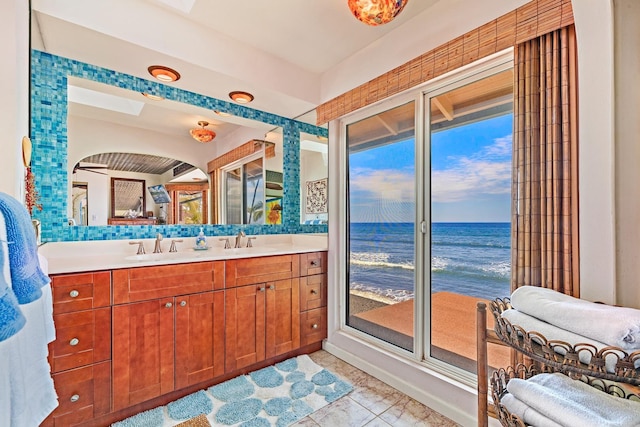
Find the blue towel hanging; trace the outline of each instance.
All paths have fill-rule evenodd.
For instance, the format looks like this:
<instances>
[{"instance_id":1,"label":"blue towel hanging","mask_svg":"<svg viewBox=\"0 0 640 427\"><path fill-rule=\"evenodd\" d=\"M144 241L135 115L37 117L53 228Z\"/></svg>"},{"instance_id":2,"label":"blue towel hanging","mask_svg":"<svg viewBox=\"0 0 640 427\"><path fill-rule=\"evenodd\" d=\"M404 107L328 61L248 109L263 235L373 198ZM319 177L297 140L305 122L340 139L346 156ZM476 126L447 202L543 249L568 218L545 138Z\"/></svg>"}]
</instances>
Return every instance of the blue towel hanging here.
<instances>
[{"instance_id":1,"label":"blue towel hanging","mask_svg":"<svg viewBox=\"0 0 640 427\"><path fill-rule=\"evenodd\" d=\"M41 271L37 254L37 243L30 215L24 206L14 198L0 191L0 214L4 214L7 235L11 280L13 292L20 304L26 304L37 300L42 294L41 287L49 283L51 279Z\"/></svg>"}]
</instances>

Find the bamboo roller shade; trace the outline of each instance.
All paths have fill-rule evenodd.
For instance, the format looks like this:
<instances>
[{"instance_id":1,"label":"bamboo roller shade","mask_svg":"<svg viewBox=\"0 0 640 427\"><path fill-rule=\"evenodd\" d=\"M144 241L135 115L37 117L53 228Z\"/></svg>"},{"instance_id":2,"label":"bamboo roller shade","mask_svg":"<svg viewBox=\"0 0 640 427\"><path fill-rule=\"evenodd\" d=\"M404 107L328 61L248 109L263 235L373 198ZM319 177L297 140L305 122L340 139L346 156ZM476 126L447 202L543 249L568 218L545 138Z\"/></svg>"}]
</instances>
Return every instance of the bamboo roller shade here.
<instances>
[{"instance_id":1,"label":"bamboo roller shade","mask_svg":"<svg viewBox=\"0 0 640 427\"><path fill-rule=\"evenodd\" d=\"M574 23L571 0L534 0L510 12L440 46L392 70L321 105L316 108L317 124L321 125L338 118L358 109L413 87L482 58L542 35Z\"/></svg>"}]
</instances>

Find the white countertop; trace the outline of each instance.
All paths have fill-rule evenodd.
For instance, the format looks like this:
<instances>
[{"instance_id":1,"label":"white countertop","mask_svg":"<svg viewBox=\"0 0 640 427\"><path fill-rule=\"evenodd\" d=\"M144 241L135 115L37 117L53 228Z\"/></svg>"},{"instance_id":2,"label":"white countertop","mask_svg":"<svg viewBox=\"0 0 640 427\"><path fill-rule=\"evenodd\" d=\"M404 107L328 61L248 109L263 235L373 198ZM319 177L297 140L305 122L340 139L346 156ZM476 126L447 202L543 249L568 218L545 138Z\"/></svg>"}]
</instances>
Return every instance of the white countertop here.
<instances>
[{"instance_id":1,"label":"white countertop","mask_svg":"<svg viewBox=\"0 0 640 427\"><path fill-rule=\"evenodd\" d=\"M161 243L163 253L153 254L155 239L143 239L146 255L136 255L138 245L130 245L130 242L136 242L141 240L119 240L50 242L40 246L39 253L47 259L49 274L55 274L103 270L206 261L312 252L328 250L327 234L291 234L289 235L256 235L251 248L224 249L224 241L219 240L228 236L207 236L208 250L194 250L195 238L164 238ZM169 252L172 240L182 240L182 242L176 242L177 252ZM229 236L229 240L233 248L235 236ZM247 241L245 236L242 241L244 247Z\"/></svg>"}]
</instances>

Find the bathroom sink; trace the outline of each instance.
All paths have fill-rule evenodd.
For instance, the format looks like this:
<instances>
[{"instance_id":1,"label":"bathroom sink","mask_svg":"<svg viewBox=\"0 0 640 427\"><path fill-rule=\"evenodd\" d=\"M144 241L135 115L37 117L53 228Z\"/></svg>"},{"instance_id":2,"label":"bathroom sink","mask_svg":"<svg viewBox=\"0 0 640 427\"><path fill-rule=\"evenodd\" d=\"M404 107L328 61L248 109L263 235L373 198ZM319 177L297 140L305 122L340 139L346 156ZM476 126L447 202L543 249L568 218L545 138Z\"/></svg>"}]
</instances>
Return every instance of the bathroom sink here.
<instances>
[{"instance_id":1,"label":"bathroom sink","mask_svg":"<svg viewBox=\"0 0 640 427\"><path fill-rule=\"evenodd\" d=\"M159 253L153 253L151 254L139 254L125 257L125 260L130 261L135 261L144 262L148 261L167 260L174 259L177 257L173 257L174 253L169 254Z\"/></svg>"},{"instance_id":2,"label":"bathroom sink","mask_svg":"<svg viewBox=\"0 0 640 427\"><path fill-rule=\"evenodd\" d=\"M206 250L195 250L191 248L186 250L168 253L160 253L142 254L127 256L124 259L128 261L137 262L164 261L168 261L187 260L213 256L222 258L226 255L240 255L265 254L277 251L277 248L269 247L249 247L224 249L220 247L213 247Z\"/></svg>"},{"instance_id":3,"label":"bathroom sink","mask_svg":"<svg viewBox=\"0 0 640 427\"><path fill-rule=\"evenodd\" d=\"M222 249L222 253L235 254L240 254L263 253L268 253L277 251L277 249L272 247L256 246L258 247L246 247L238 248Z\"/></svg>"}]
</instances>

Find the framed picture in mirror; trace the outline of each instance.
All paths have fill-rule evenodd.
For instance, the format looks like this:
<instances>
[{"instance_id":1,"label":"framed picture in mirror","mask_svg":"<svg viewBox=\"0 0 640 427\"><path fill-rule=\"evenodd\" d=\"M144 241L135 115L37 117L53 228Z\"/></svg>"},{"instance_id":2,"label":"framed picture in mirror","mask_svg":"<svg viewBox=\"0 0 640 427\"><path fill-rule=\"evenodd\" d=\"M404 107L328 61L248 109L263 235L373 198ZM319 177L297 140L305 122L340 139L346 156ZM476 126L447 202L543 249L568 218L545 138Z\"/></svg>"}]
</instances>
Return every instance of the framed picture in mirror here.
<instances>
[{"instance_id":1,"label":"framed picture in mirror","mask_svg":"<svg viewBox=\"0 0 640 427\"><path fill-rule=\"evenodd\" d=\"M124 178L111 178L111 218L123 217L126 218L135 218L144 216L146 209L145 180Z\"/></svg>"}]
</instances>

